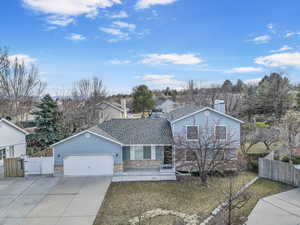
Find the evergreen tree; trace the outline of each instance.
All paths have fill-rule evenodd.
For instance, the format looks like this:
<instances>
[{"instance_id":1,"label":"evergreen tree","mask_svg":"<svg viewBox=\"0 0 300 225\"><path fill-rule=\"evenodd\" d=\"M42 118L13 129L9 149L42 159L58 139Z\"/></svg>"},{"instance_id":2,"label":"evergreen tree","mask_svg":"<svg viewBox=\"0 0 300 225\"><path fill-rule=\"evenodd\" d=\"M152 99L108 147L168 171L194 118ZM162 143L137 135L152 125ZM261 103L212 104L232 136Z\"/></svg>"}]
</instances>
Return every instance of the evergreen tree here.
<instances>
[{"instance_id":1,"label":"evergreen tree","mask_svg":"<svg viewBox=\"0 0 300 225\"><path fill-rule=\"evenodd\" d=\"M34 137L37 141L39 146L41 147L45 147L50 145L62 139L62 132L60 120L60 115L56 101L53 100L49 94L47 94L42 98L40 103L37 106L38 109L32 114L35 115L35 121L37 126Z\"/></svg>"},{"instance_id":2,"label":"evergreen tree","mask_svg":"<svg viewBox=\"0 0 300 225\"><path fill-rule=\"evenodd\" d=\"M154 109L155 104L153 98L153 94L151 90L145 85L141 85L136 87L133 89L133 108L135 112L142 112L144 116L145 111Z\"/></svg>"},{"instance_id":3,"label":"evergreen tree","mask_svg":"<svg viewBox=\"0 0 300 225\"><path fill-rule=\"evenodd\" d=\"M291 101L290 90L290 83L288 78L281 75L277 73L272 73L268 76L265 76L259 84L258 89L258 102L260 109L263 114L274 114L275 118L280 118L289 109Z\"/></svg>"},{"instance_id":4,"label":"evergreen tree","mask_svg":"<svg viewBox=\"0 0 300 225\"><path fill-rule=\"evenodd\" d=\"M231 81L229 80L225 80L222 86L222 90L226 92L228 92L232 91L233 87L233 85Z\"/></svg>"}]
</instances>

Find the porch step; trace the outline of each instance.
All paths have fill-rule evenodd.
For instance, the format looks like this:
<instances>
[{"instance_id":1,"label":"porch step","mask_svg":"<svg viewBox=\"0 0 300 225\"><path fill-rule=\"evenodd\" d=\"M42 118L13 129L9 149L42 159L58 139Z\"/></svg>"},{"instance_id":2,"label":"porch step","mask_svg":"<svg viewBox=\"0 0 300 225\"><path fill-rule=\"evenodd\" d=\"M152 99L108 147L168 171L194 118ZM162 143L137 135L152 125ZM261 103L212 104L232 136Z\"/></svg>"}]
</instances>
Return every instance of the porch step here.
<instances>
[{"instance_id":1,"label":"porch step","mask_svg":"<svg viewBox=\"0 0 300 225\"><path fill-rule=\"evenodd\" d=\"M176 175L174 174L170 174L168 175L117 175L113 176L112 181L113 182L117 182L134 181L175 181L176 179Z\"/></svg>"}]
</instances>

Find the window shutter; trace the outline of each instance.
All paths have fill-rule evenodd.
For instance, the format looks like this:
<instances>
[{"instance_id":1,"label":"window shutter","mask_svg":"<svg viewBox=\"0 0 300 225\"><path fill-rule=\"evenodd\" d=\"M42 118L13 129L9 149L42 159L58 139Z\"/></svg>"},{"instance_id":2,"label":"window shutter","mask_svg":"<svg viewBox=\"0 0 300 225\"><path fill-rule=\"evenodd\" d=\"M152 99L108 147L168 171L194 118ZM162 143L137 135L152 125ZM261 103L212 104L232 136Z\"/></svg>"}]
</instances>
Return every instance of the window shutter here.
<instances>
[{"instance_id":1,"label":"window shutter","mask_svg":"<svg viewBox=\"0 0 300 225\"><path fill-rule=\"evenodd\" d=\"M164 150L163 146L156 146L156 160L163 160L163 151L164 153L163 149Z\"/></svg>"},{"instance_id":2,"label":"window shutter","mask_svg":"<svg viewBox=\"0 0 300 225\"><path fill-rule=\"evenodd\" d=\"M122 153L123 157L123 161L128 160L130 160L130 146L124 146L123 149L123 155Z\"/></svg>"}]
</instances>

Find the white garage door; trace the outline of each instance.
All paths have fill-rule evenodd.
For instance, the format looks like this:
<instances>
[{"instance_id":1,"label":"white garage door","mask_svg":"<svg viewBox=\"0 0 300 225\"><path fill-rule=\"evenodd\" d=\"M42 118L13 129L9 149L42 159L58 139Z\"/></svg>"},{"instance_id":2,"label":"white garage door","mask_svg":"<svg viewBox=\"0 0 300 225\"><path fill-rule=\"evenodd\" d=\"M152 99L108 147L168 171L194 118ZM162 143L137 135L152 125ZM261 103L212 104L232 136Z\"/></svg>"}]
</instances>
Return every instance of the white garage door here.
<instances>
[{"instance_id":1,"label":"white garage door","mask_svg":"<svg viewBox=\"0 0 300 225\"><path fill-rule=\"evenodd\" d=\"M89 155L91 156L85 155L87 156L68 156L64 158L64 175L73 176L77 176L108 175L113 175L113 157L108 155Z\"/></svg>"}]
</instances>

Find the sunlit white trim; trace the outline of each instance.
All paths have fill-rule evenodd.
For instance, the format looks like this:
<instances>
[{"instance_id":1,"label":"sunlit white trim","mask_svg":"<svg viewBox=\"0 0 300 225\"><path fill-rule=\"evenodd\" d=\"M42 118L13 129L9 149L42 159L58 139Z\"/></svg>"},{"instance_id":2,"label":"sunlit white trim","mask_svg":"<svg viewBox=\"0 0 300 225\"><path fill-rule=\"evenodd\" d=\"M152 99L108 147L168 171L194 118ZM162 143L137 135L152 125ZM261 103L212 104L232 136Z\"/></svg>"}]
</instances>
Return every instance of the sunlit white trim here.
<instances>
[{"instance_id":1,"label":"sunlit white trim","mask_svg":"<svg viewBox=\"0 0 300 225\"><path fill-rule=\"evenodd\" d=\"M23 129L19 127L11 122L3 118L1 120L0 118L0 123L3 122L7 124L21 132L25 134L26 135L30 134L29 133Z\"/></svg>"},{"instance_id":2,"label":"sunlit white trim","mask_svg":"<svg viewBox=\"0 0 300 225\"><path fill-rule=\"evenodd\" d=\"M89 133L94 135L105 139L120 145L123 146L123 144L119 142L106 137L98 134L94 132L87 130L80 132L74 135L64 139L58 142L51 145L50 147L53 147L64 142L74 138L78 136L88 132Z\"/></svg>"},{"instance_id":3,"label":"sunlit white trim","mask_svg":"<svg viewBox=\"0 0 300 225\"><path fill-rule=\"evenodd\" d=\"M222 141L227 141L228 137L227 132L228 131L227 127L228 129L227 125L219 124L215 124L214 129L214 134L217 140ZM226 129L226 134L225 139L217 139L216 134L216 127L225 127Z\"/></svg>"},{"instance_id":4,"label":"sunlit white trim","mask_svg":"<svg viewBox=\"0 0 300 225\"><path fill-rule=\"evenodd\" d=\"M244 122L231 116L221 112L213 109L209 107L204 107L203 109L196 111L187 115L181 117L175 120L171 121L170 120L171 124L173 124L181 120L189 117L204 111L206 110L210 110L211 111L219 114L233 120L243 124Z\"/></svg>"}]
</instances>

